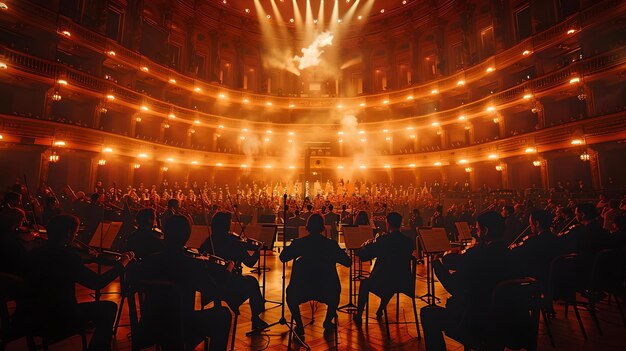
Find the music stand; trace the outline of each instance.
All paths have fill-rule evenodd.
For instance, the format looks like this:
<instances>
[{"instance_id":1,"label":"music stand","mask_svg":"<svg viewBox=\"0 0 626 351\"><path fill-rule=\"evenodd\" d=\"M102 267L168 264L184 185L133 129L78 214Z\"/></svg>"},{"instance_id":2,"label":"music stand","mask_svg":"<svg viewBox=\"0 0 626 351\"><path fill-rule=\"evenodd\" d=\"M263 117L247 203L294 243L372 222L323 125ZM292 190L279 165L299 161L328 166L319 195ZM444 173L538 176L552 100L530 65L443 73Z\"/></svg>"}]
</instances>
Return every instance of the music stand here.
<instances>
[{"instance_id":1,"label":"music stand","mask_svg":"<svg viewBox=\"0 0 626 351\"><path fill-rule=\"evenodd\" d=\"M246 237L259 241L263 243L261 250L263 250L262 261L260 258L257 267L250 271L251 273L262 274L262 295L265 301L280 304L277 302L265 300L265 296L266 276L265 272L269 271L266 265L266 254L267 250L273 250L277 231L277 226L246 226Z\"/></svg>"},{"instance_id":2,"label":"music stand","mask_svg":"<svg viewBox=\"0 0 626 351\"><path fill-rule=\"evenodd\" d=\"M101 233L101 236L93 235L90 242L89 241L89 246L110 250L113 243L116 237L122 226L122 222L115 222L103 221L99 223L95 233Z\"/></svg>"},{"instance_id":3,"label":"music stand","mask_svg":"<svg viewBox=\"0 0 626 351\"><path fill-rule=\"evenodd\" d=\"M207 229L207 225L192 225L191 232L190 236L185 246L189 248L200 248L204 242L208 238Z\"/></svg>"},{"instance_id":4,"label":"music stand","mask_svg":"<svg viewBox=\"0 0 626 351\"><path fill-rule=\"evenodd\" d=\"M353 267L356 262L356 258L355 251L361 248L362 244L373 237L373 233L369 227L366 228L350 226L343 226L343 233L346 246L350 253L351 261L349 274L350 278L349 283L349 303L339 307L338 310L347 313L356 313L357 307L354 303L354 297L359 294L356 291L356 282L359 280L357 276L356 271Z\"/></svg>"},{"instance_id":5,"label":"music stand","mask_svg":"<svg viewBox=\"0 0 626 351\"><path fill-rule=\"evenodd\" d=\"M304 226L300 226L299 228L298 226L298 238L302 238L308 236L309 234L309 233Z\"/></svg>"},{"instance_id":6,"label":"music stand","mask_svg":"<svg viewBox=\"0 0 626 351\"><path fill-rule=\"evenodd\" d=\"M467 222L455 222L455 225L459 234L458 241L462 243L466 243L472 240L471 231Z\"/></svg>"},{"instance_id":7,"label":"music stand","mask_svg":"<svg viewBox=\"0 0 626 351\"><path fill-rule=\"evenodd\" d=\"M421 227L418 229L419 233L416 240L420 241L422 245L423 251L426 256L427 272L426 283L427 281L427 293L419 297L421 299L429 305L434 305L441 300L435 296L435 280L432 262L435 256L451 249L450 241L449 242L444 228L439 228Z\"/></svg>"}]
</instances>

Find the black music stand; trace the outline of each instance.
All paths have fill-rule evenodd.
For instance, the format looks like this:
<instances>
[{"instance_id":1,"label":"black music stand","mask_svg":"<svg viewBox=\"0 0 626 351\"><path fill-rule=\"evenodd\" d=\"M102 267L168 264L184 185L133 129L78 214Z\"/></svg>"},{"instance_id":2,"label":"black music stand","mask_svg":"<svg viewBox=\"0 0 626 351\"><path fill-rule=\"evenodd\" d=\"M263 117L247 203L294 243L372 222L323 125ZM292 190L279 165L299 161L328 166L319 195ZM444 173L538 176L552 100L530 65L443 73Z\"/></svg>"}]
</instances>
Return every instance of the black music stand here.
<instances>
[{"instance_id":1,"label":"black music stand","mask_svg":"<svg viewBox=\"0 0 626 351\"><path fill-rule=\"evenodd\" d=\"M352 268L356 262L356 250L360 249L363 243L372 238L373 238L373 233L371 229L365 230L363 228L351 226L343 226L343 233L346 246L350 253L351 261L349 276L349 302L342 306L338 307L338 311L349 313L356 313L357 307L354 303L354 297L358 295L356 284L360 279L357 274L357 270Z\"/></svg>"},{"instance_id":2,"label":"black music stand","mask_svg":"<svg viewBox=\"0 0 626 351\"><path fill-rule=\"evenodd\" d=\"M263 256L259 261L257 267L251 270L251 273L262 274L262 295L265 301L268 302L280 304L279 302L271 301L265 299L266 272L270 270L266 265L266 256L268 250L272 251L274 248L275 239L277 232L277 225L265 225L261 227L249 226L246 227L246 236L262 243Z\"/></svg>"},{"instance_id":3,"label":"black music stand","mask_svg":"<svg viewBox=\"0 0 626 351\"><path fill-rule=\"evenodd\" d=\"M427 293L418 297L429 305L437 305L435 304L441 300L435 296L435 280L432 262L436 255L443 253L451 249L450 241L449 242L444 228L440 228L420 227L417 239L421 242L424 253L426 257L426 265L427 275L426 279L427 287Z\"/></svg>"}]
</instances>

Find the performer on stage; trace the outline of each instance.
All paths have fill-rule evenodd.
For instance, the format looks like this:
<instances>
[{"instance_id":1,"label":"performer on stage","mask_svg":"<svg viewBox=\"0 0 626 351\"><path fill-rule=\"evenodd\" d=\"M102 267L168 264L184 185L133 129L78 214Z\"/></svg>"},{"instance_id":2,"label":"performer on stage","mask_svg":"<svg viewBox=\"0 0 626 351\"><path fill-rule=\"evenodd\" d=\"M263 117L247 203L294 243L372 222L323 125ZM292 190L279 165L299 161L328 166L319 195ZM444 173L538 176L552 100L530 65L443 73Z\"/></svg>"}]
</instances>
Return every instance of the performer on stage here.
<instances>
[{"instance_id":1,"label":"performer on stage","mask_svg":"<svg viewBox=\"0 0 626 351\"><path fill-rule=\"evenodd\" d=\"M253 255L249 254L248 249L242 241L237 237L229 232L231 220L231 214L228 212L217 212L213 217L211 221L211 237L206 240L201 246L200 251L209 253L240 264L242 263L248 267L253 267L259 259L261 246L256 246ZM236 274L228 283L225 288L225 294L224 299L234 311L249 298L252 317L252 330L258 330L266 328L268 324L260 318L259 314L265 310L264 301L258 281L255 277Z\"/></svg>"},{"instance_id":2,"label":"performer on stage","mask_svg":"<svg viewBox=\"0 0 626 351\"><path fill-rule=\"evenodd\" d=\"M161 226L163 226L164 227L168 219L172 216L179 214L179 200L178 200L174 198L167 201L167 208L164 213L163 212L160 216L161 220Z\"/></svg>"},{"instance_id":3,"label":"performer on stage","mask_svg":"<svg viewBox=\"0 0 626 351\"><path fill-rule=\"evenodd\" d=\"M331 203L328 207L329 212L324 215L324 224L326 225L330 225L330 235L333 240L338 241L338 228L339 220L340 218L338 214L333 211L334 207Z\"/></svg>"},{"instance_id":4,"label":"performer on stage","mask_svg":"<svg viewBox=\"0 0 626 351\"><path fill-rule=\"evenodd\" d=\"M324 220L320 214L314 214L309 217L306 228L310 235L292 241L280 254L280 261L285 262L294 260L291 276L287 290L287 305L296 324L295 332L301 339L304 334L304 329L300 312L300 304L307 301L313 300L325 303L328 307L324 321L324 331L331 331L336 327L333 323L339 302L339 296L341 292L341 286L335 265L338 263L349 268L351 262L350 257L340 248L336 241L327 238L320 234L324 229Z\"/></svg>"},{"instance_id":5,"label":"performer on stage","mask_svg":"<svg viewBox=\"0 0 626 351\"><path fill-rule=\"evenodd\" d=\"M139 210L136 216L135 221L138 229L129 235L127 243L127 250L134 252L137 258L142 259L151 254L157 253L162 251L164 247L163 241L161 238L161 233L154 230L154 226L156 214L154 208L144 208Z\"/></svg>"},{"instance_id":6,"label":"performer on stage","mask_svg":"<svg viewBox=\"0 0 626 351\"><path fill-rule=\"evenodd\" d=\"M407 291L411 292L413 279L411 269L411 258L414 247L413 241L404 235L400 230L402 223L402 216L396 212L391 212L386 216L387 228L387 233L379 236L375 239L364 243L361 249L356 253L362 261L368 261L377 258L376 262L369 278L362 280L359 287L358 304L357 313L353 315L353 319L358 327L362 322L362 314L370 292L381 298L381 305L376 313L378 317L382 316L383 310L395 292Z\"/></svg>"}]
</instances>

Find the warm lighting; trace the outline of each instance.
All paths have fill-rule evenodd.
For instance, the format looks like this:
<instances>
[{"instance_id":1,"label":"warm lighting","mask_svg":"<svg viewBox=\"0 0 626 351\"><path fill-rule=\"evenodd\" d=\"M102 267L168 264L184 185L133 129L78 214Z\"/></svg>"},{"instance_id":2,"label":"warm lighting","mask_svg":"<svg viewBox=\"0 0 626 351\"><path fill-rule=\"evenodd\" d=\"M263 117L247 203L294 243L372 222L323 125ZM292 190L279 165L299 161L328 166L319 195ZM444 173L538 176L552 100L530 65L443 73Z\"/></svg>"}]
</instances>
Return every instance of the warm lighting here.
<instances>
[{"instance_id":1,"label":"warm lighting","mask_svg":"<svg viewBox=\"0 0 626 351\"><path fill-rule=\"evenodd\" d=\"M289 165L289 169L295 169L295 166L291 165L290 167Z\"/></svg>"},{"instance_id":2,"label":"warm lighting","mask_svg":"<svg viewBox=\"0 0 626 351\"><path fill-rule=\"evenodd\" d=\"M269 168L267 169L272 168L272 166L268 164L269 165L265 165L265 168Z\"/></svg>"},{"instance_id":3,"label":"warm lighting","mask_svg":"<svg viewBox=\"0 0 626 351\"><path fill-rule=\"evenodd\" d=\"M466 164L469 162L465 159L462 159L457 162L460 164Z\"/></svg>"},{"instance_id":4,"label":"warm lighting","mask_svg":"<svg viewBox=\"0 0 626 351\"><path fill-rule=\"evenodd\" d=\"M391 141L392 140L391 137L386 137L385 140L387 141Z\"/></svg>"},{"instance_id":5,"label":"warm lighting","mask_svg":"<svg viewBox=\"0 0 626 351\"><path fill-rule=\"evenodd\" d=\"M142 121L141 117L136 117L135 120L137 122L141 122Z\"/></svg>"},{"instance_id":6,"label":"warm lighting","mask_svg":"<svg viewBox=\"0 0 626 351\"><path fill-rule=\"evenodd\" d=\"M243 128L242 131L243 132L248 132L248 129L247 128Z\"/></svg>"},{"instance_id":7,"label":"warm lighting","mask_svg":"<svg viewBox=\"0 0 626 351\"><path fill-rule=\"evenodd\" d=\"M266 134L272 134L272 130L266 130Z\"/></svg>"},{"instance_id":8,"label":"warm lighting","mask_svg":"<svg viewBox=\"0 0 626 351\"><path fill-rule=\"evenodd\" d=\"M488 67L486 70L487 73L491 73L492 72L496 70L492 67Z\"/></svg>"},{"instance_id":9,"label":"warm lighting","mask_svg":"<svg viewBox=\"0 0 626 351\"><path fill-rule=\"evenodd\" d=\"M440 92L436 89L432 89L434 90L431 90L431 94L434 94L432 95L437 94Z\"/></svg>"},{"instance_id":10,"label":"warm lighting","mask_svg":"<svg viewBox=\"0 0 626 351\"><path fill-rule=\"evenodd\" d=\"M67 37L71 37L71 33L69 31L65 30L61 31L61 34Z\"/></svg>"},{"instance_id":11,"label":"warm lighting","mask_svg":"<svg viewBox=\"0 0 626 351\"><path fill-rule=\"evenodd\" d=\"M139 169L141 166L141 164L137 163L135 165L134 163L134 168L137 169Z\"/></svg>"},{"instance_id":12,"label":"warm lighting","mask_svg":"<svg viewBox=\"0 0 626 351\"><path fill-rule=\"evenodd\" d=\"M167 123L164 123L163 126L165 129L169 129L170 127L171 126Z\"/></svg>"},{"instance_id":13,"label":"warm lighting","mask_svg":"<svg viewBox=\"0 0 626 351\"><path fill-rule=\"evenodd\" d=\"M203 90L199 87L195 87L194 90L196 92L200 92Z\"/></svg>"},{"instance_id":14,"label":"warm lighting","mask_svg":"<svg viewBox=\"0 0 626 351\"><path fill-rule=\"evenodd\" d=\"M416 135L415 134L411 134L410 136L409 134L409 138L414 139L416 138Z\"/></svg>"},{"instance_id":15,"label":"warm lighting","mask_svg":"<svg viewBox=\"0 0 626 351\"><path fill-rule=\"evenodd\" d=\"M573 139L571 142L572 145L582 145L584 140L576 138L578 139Z\"/></svg>"},{"instance_id":16,"label":"warm lighting","mask_svg":"<svg viewBox=\"0 0 626 351\"><path fill-rule=\"evenodd\" d=\"M388 104L389 102L389 100L385 100L384 99L383 104Z\"/></svg>"},{"instance_id":17,"label":"warm lighting","mask_svg":"<svg viewBox=\"0 0 626 351\"><path fill-rule=\"evenodd\" d=\"M170 169L166 166L162 167L163 172L166 172Z\"/></svg>"},{"instance_id":18,"label":"warm lighting","mask_svg":"<svg viewBox=\"0 0 626 351\"><path fill-rule=\"evenodd\" d=\"M389 165L384 165L384 168L388 169L392 167Z\"/></svg>"},{"instance_id":19,"label":"warm lighting","mask_svg":"<svg viewBox=\"0 0 626 351\"><path fill-rule=\"evenodd\" d=\"M292 139L288 139L288 143L293 143L293 140Z\"/></svg>"},{"instance_id":20,"label":"warm lighting","mask_svg":"<svg viewBox=\"0 0 626 351\"><path fill-rule=\"evenodd\" d=\"M486 108L486 111L489 112L493 112L497 109L493 106L490 106Z\"/></svg>"},{"instance_id":21,"label":"warm lighting","mask_svg":"<svg viewBox=\"0 0 626 351\"><path fill-rule=\"evenodd\" d=\"M54 163L58 162L60 160L60 156L54 152L49 156L49 162Z\"/></svg>"},{"instance_id":22,"label":"warm lighting","mask_svg":"<svg viewBox=\"0 0 626 351\"><path fill-rule=\"evenodd\" d=\"M432 165L437 166L442 166L442 162L434 162L434 164Z\"/></svg>"},{"instance_id":23,"label":"warm lighting","mask_svg":"<svg viewBox=\"0 0 626 351\"><path fill-rule=\"evenodd\" d=\"M217 96L221 99L225 99L226 98L225 94L220 94Z\"/></svg>"},{"instance_id":24,"label":"warm lighting","mask_svg":"<svg viewBox=\"0 0 626 351\"><path fill-rule=\"evenodd\" d=\"M141 110L144 111L149 111L149 108L147 106L143 105L142 107L141 105Z\"/></svg>"},{"instance_id":25,"label":"warm lighting","mask_svg":"<svg viewBox=\"0 0 626 351\"><path fill-rule=\"evenodd\" d=\"M172 78L170 78L169 81L169 83L174 84L176 84L176 79Z\"/></svg>"},{"instance_id":26,"label":"warm lighting","mask_svg":"<svg viewBox=\"0 0 626 351\"><path fill-rule=\"evenodd\" d=\"M590 156L587 152L583 152L580 156L581 161L585 162L590 160Z\"/></svg>"},{"instance_id":27,"label":"warm lighting","mask_svg":"<svg viewBox=\"0 0 626 351\"><path fill-rule=\"evenodd\" d=\"M149 70L149 68L145 66L141 67L141 70L145 72L148 72Z\"/></svg>"},{"instance_id":28,"label":"warm lighting","mask_svg":"<svg viewBox=\"0 0 626 351\"><path fill-rule=\"evenodd\" d=\"M176 118L175 114L171 113L167 116L171 119L175 119Z\"/></svg>"},{"instance_id":29,"label":"warm lighting","mask_svg":"<svg viewBox=\"0 0 626 351\"><path fill-rule=\"evenodd\" d=\"M473 170L472 169L471 167L467 167L463 170L465 170L465 172L469 173Z\"/></svg>"},{"instance_id":30,"label":"warm lighting","mask_svg":"<svg viewBox=\"0 0 626 351\"><path fill-rule=\"evenodd\" d=\"M138 157L141 158L147 158L148 156L148 155L144 153L142 153L138 154Z\"/></svg>"},{"instance_id":31,"label":"warm lighting","mask_svg":"<svg viewBox=\"0 0 626 351\"><path fill-rule=\"evenodd\" d=\"M489 156L488 154L488 159L496 159L499 157L495 154L490 154Z\"/></svg>"},{"instance_id":32,"label":"warm lighting","mask_svg":"<svg viewBox=\"0 0 626 351\"><path fill-rule=\"evenodd\" d=\"M292 131L290 131L289 130L288 135L294 135L296 134Z\"/></svg>"},{"instance_id":33,"label":"warm lighting","mask_svg":"<svg viewBox=\"0 0 626 351\"><path fill-rule=\"evenodd\" d=\"M270 138L264 138L264 142L269 142L270 140Z\"/></svg>"},{"instance_id":34,"label":"warm lighting","mask_svg":"<svg viewBox=\"0 0 626 351\"><path fill-rule=\"evenodd\" d=\"M202 122L199 120L194 120L195 125L196 124L200 124Z\"/></svg>"},{"instance_id":35,"label":"warm lighting","mask_svg":"<svg viewBox=\"0 0 626 351\"><path fill-rule=\"evenodd\" d=\"M175 161L174 158L167 158L166 161L170 163L174 162Z\"/></svg>"},{"instance_id":36,"label":"warm lighting","mask_svg":"<svg viewBox=\"0 0 626 351\"><path fill-rule=\"evenodd\" d=\"M272 106L272 102L266 102L266 106Z\"/></svg>"},{"instance_id":37,"label":"warm lighting","mask_svg":"<svg viewBox=\"0 0 626 351\"><path fill-rule=\"evenodd\" d=\"M116 56L116 55L115 51L109 51L106 53L110 56Z\"/></svg>"},{"instance_id":38,"label":"warm lighting","mask_svg":"<svg viewBox=\"0 0 626 351\"><path fill-rule=\"evenodd\" d=\"M218 128L222 129L225 127L222 125L218 125Z\"/></svg>"},{"instance_id":39,"label":"warm lighting","mask_svg":"<svg viewBox=\"0 0 626 351\"><path fill-rule=\"evenodd\" d=\"M433 122L430 124L434 127L441 125L438 123L440 122Z\"/></svg>"},{"instance_id":40,"label":"warm lighting","mask_svg":"<svg viewBox=\"0 0 626 351\"><path fill-rule=\"evenodd\" d=\"M337 106L338 109L342 109L343 107L344 106L340 104L338 105Z\"/></svg>"},{"instance_id":41,"label":"warm lighting","mask_svg":"<svg viewBox=\"0 0 626 351\"><path fill-rule=\"evenodd\" d=\"M360 103L359 105L360 107L364 107L367 105L364 103Z\"/></svg>"},{"instance_id":42,"label":"warm lighting","mask_svg":"<svg viewBox=\"0 0 626 351\"><path fill-rule=\"evenodd\" d=\"M503 170L503 166L501 165L496 165L495 167L496 171L500 171L499 172Z\"/></svg>"},{"instance_id":43,"label":"warm lighting","mask_svg":"<svg viewBox=\"0 0 626 351\"><path fill-rule=\"evenodd\" d=\"M247 168L247 165L245 164L241 164L240 167L243 168Z\"/></svg>"},{"instance_id":44,"label":"warm lighting","mask_svg":"<svg viewBox=\"0 0 626 351\"><path fill-rule=\"evenodd\" d=\"M63 141L56 141L55 143L54 141L54 146L60 147L65 146L66 146L66 143Z\"/></svg>"},{"instance_id":45,"label":"warm lighting","mask_svg":"<svg viewBox=\"0 0 626 351\"><path fill-rule=\"evenodd\" d=\"M56 82L61 85L66 86L68 85L68 82L66 80L60 79Z\"/></svg>"},{"instance_id":46,"label":"warm lighting","mask_svg":"<svg viewBox=\"0 0 626 351\"><path fill-rule=\"evenodd\" d=\"M115 96L111 94L107 94L109 95L106 95L107 100L111 100L109 101L115 100Z\"/></svg>"},{"instance_id":47,"label":"warm lighting","mask_svg":"<svg viewBox=\"0 0 626 351\"><path fill-rule=\"evenodd\" d=\"M338 131L337 133L338 135L342 135L345 133L342 131Z\"/></svg>"},{"instance_id":48,"label":"warm lighting","mask_svg":"<svg viewBox=\"0 0 626 351\"><path fill-rule=\"evenodd\" d=\"M341 169L345 168L341 165L337 166L337 169Z\"/></svg>"},{"instance_id":49,"label":"warm lighting","mask_svg":"<svg viewBox=\"0 0 626 351\"><path fill-rule=\"evenodd\" d=\"M406 99L408 100L412 100L415 98L411 95L409 95L409 97L408 95Z\"/></svg>"},{"instance_id":50,"label":"warm lighting","mask_svg":"<svg viewBox=\"0 0 626 351\"><path fill-rule=\"evenodd\" d=\"M566 33L569 35L573 34L577 31L574 29L569 29Z\"/></svg>"},{"instance_id":51,"label":"warm lighting","mask_svg":"<svg viewBox=\"0 0 626 351\"><path fill-rule=\"evenodd\" d=\"M296 106L293 104L289 104L288 108L289 106L289 108L293 108Z\"/></svg>"},{"instance_id":52,"label":"warm lighting","mask_svg":"<svg viewBox=\"0 0 626 351\"><path fill-rule=\"evenodd\" d=\"M417 166L414 164L409 164L408 166L411 168L415 168Z\"/></svg>"},{"instance_id":53,"label":"warm lighting","mask_svg":"<svg viewBox=\"0 0 626 351\"><path fill-rule=\"evenodd\" d=\"M571 79L570 79L569 83L571 84L578 83L580 82L580 78L576 77Z\"/></svg>"},{"instance_id":54,"label":"warm lighting","mask_svg":"<svg viewBox=\"0 0 626 351\"><path fill-rule=\"evenodd\" d=\"M112 153L113 151L113 149L109 147L107 147L103 149L103 153Z\"/></svg>"},{"instance_id":55,"label":"warm lighting","mask_svg":"<svg viewBox=\"0 0 626 351\"><path fill-rule=\"evenodd\" d=\"M198 163L198 161L194 161L196 160L192 161L191 162L192 165L197 165Z\"/></svg>"},{"instance_id":56,"label":"warm lighting","mask_svg":"<svg viewBox=\"0 0 626 351\"><path fill-rule=\"evenodd\" d=\"M536 151L536 148L532 147L529 147L525 149L525 153L536 153L537 149Z\"/></svg>"},{"instance_id":57,"label":"warm lighting","mask_svg":"<svg viewBox=\"0 0 626 351\"><path fill-rule=\"evenodd\" d=\"M193 128L189 130L190 135L191 134L194 134L196 132L195 129L194 130Z\"/></svg>"},{"instance_id":58,"label":"warm lighting","mask_svg":"<svg viewBox=\"0 0 626 351\"><path fill-rule=\"evenodd\" d=\"M360 165L359 168L362 169L366 169L366 166L364 165Z\"/></svg>"},{"instance_id":59,"label":"warm lighting","mask_svg":"<svg viewBox=\"0 0 626 351\"><path fill-rule=\"evenodd\" d=\"M462 115L458 117L458 120L463 121L467 118L463 115Z\"/></svg>"},{"instance_id":60,"label":"warm lighting","mask_svg":"<svg viewBox=\"0 0 626 351\"><path fill-rule=\"evenodd\" d=\"M61 101L62 99L62 97L58 91L55 91L51 97L52 100L56 102Z\"/></svg>"},{"instance_id":61,"label":"warm lighting","mask_svg":"<svg viewBox=\"0 0 626 351\"><path fill-rule=\"evenodd\" d=\"M2 62L0 62L0 69L7 69L8 67L6 63Z\"/></svg>"},{"instance_id":62,"label":"warm lighting","mask_svg":"<svg viewBox=\"0 0 626 351\"><path fill-rule=\"evenodd\" d=\"M414 128L410 126L411 127L407 127L407 130L413 130Z\"/></svg>"},{"instance_id":63,"label":"warm lighting","mask_svg":"<svg viewBox=\"0 0 626 351\"><path fill-rule=\"evenodd\" d=\"M360 140L361 142L365 142L368 140L365 138L361 138Z\"/></svg>"},{"instance_id":64,"label":"warm lighting","mask_svg":"<svg viewBox=\"0 0 626 351\"><path fill-rule=\"evenodd\" d=\"M526 50L522 52L523 57L524 56L527 56L531 54L532 52L528 50Z\"/></svg>"},{"instance_id":65,"label":"warm lighting","mask_svg":"<svg viewBox=\"0 0 626 351\"><path fill-rule=\"evenodd\" d=\"M458 86L462 86L465 85L465 81L464 80L461 80L457 81L456 85Z\"/></svg>"},{"instance_id":66,"label":"warm lighting","mask_svg":"<svg viewBox=\"0 0 626 351\"><path fill-rule=\"evenodd\" d=\"M492 121L494 121L492 122L498 124L500 121L500 119L496 117L495 119L494 117Z\"/></svg>"},{"instance_id":67,"label":"warm lighting","mask_svg":"<svg viewBox=\"0 0 626 351\"><path fill-rule=\"evenodd\" d=\"M106 165L106 161L105 159L101 159L98 161L98 165L100 166L104 166Z\"/></svg>"},{"instance_id":68,"label":"warm lighting","mask_svg":"<svg viewBox=\"0 0 626 351\"><path fill-rule=\"evenodd\" d=\"M531 94L525 94L523 97L523 99L527 100L532 98L533 95Z\"/></svg>"},{"instance_id":69,"label":"warm lighting","mask_svg":"<svg viewBox=\"0 0 626 351\"><path fill-rule=\"evenodd\" d=\"M245 136L240 136L240 140L245 140Z\"/></svg>"},{"instance_id":70,"label":"warm lighting","mask_svg":"<svg viewBox=\"0 0 626 351\"><path fill-rule=\"evenodd\" d=\"M390 131L387 129L383 129L382 131L383 133L387 133Z\"/></svg>"},{"instance_id":71,"label":"warm lighting","mask_svg":"<svg viewBox=\"0 0 626 351\"><path fill-rule=\"evenodd\" d=\"M540 160L536 160L534 161L533 162L533 166L537 167L541 166L542 162Z\"/></svg>"}]
</instances>

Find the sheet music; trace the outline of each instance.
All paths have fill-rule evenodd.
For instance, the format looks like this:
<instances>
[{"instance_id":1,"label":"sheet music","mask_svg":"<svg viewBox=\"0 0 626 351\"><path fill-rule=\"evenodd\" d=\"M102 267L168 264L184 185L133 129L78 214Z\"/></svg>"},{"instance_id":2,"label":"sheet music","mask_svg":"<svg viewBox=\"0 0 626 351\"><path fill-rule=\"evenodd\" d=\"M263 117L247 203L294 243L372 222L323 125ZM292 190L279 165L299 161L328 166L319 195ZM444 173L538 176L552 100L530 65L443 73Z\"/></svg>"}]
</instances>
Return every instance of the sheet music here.
<instances>
[{"instance_id":1,"label":"sheet music","mask_svg":"<svg viewBox=\"0 0 626 351\"><path fill-rule=\"evenodd\" d=\"M368 240L373 238L373 233L372 228L368 226L353 227L349 227L343 226L343 231L347 250L348 249L356 249L360 248L362 244Z\"/></svg>"},{"instance_id":2,"label":"sheet music","mask_svg":"<svg viewBox=\"0 0 626 351\"><path fill-rule=\"evenodd\" d=\"M444 228L419 228L419 232L423 247L424 253L438 253L447 251L451 249L451 246Z\"/></svg>"},{"instance_id":3,"label":"sheet music","mask_svg":"<svg viewBox=\"0 0 626 351\"><path fill-rule=\"evenodd\" d=\"M470 230L469 226L467 222L455 222L456 227L459 235L458 239L461 241L471 240L472 239Z\"/></svg>"},{"instance_id":4,"label":"sheet music","mask_svg":"<svg viewBox=\"0 0 626 351\"><path fill-rule=\"evenodd\" d=\"M110 249L122 225L122 222L101 222L98 226L95 232L90 241L89 245L93 247L101 247L104 249Z\"/></svg>"}]
</instances>

